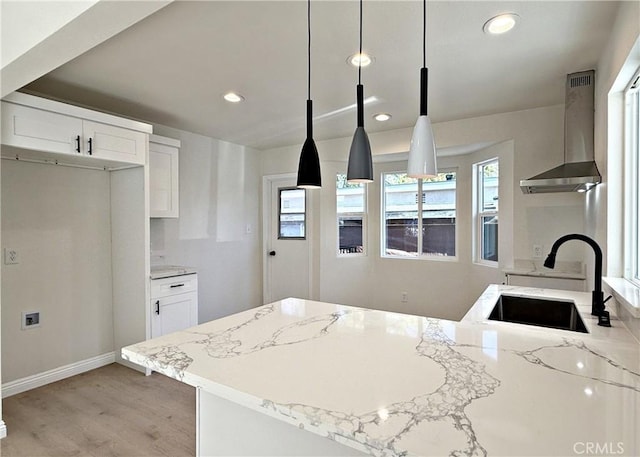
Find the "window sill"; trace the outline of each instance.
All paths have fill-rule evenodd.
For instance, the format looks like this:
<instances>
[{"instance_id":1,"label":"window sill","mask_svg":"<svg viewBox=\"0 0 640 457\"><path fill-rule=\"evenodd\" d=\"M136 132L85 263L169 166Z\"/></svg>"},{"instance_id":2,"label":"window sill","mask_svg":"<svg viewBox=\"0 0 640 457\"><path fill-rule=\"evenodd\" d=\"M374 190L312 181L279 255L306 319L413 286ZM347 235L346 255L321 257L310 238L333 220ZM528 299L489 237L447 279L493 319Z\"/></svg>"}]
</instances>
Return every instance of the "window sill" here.
<instances>
[{"instance_id":1,"label":"window sill","mask_svg":"<svg viewBox=\"0 0 640 457\"><path fill-rule=\"evenodd\" d=\"M448 256L426 255L409 255L405 256L399 255L382 255L381 258L384 259L391 259L412 260L425 261L448 262L457 262L458 258L455 256Z\"/></svg>"},{"instance_id":2,"label":"window sill","mask_svg":"<svg viewBox=\"0 0 640 457\"><path fill-rule=\"evenodd\" d=\"M499 266L499 263L496 261L475 261L474 260L473 265L485 267L496 268L496 270Z\"/></svg>"},{"instance_id":3,"label":"window sill","mask_svg":"<svg viewBox=\"0 0 640 457\"><path fill-rule=\"evenodd\" d=\"M631 282L623 278L605 277L603 281L605 288L630 315L635 318L640 318L640 288Z\"/></svg>"}]
</instances>

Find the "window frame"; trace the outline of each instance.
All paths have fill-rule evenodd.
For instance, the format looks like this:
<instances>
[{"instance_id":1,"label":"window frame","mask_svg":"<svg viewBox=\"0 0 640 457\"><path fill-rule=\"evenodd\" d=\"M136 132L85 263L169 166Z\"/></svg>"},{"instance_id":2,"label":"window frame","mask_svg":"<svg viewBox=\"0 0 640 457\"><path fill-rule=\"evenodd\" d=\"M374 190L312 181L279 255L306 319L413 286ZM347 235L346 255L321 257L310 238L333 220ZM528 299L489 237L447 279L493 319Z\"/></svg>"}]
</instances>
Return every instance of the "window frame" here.
<instances>
[{"instance_id":1,"label":"window frame","mask_svg":"<svg viewBox=\"0 0 640 457\"><path fill-rule=\"evenodd\" d=\"M306 240L307 234L307 209L308 205L307 198L307 193L306 189L293 186L293 187L288 186L286 187L278 187L278 217L277 221L278 227L278 240ZM302 191L304 195L304 212L283 213L290 215L301 214L304 216L303 223L303 229L304 235L300 237L301 236L282 236L282 204L282 195L283 191Z\"/></svg>"},{"instance_id":2,"label":"window frame","mask_svg":"<svg viewBox=\"0 0 640 457\"><path fill-rule=\"evenodd\" d=\"M498 250L498 260L483 259L484 234L483 225L483 218L491 216L499 217L499 202L495 210L484 210L484 179L483 170L485 166L494 162L500 165L499 157L492 157L472 164L473 182L473 217L474 221L473 226L473 242L474 246L473 251L473 262L477 264L497 268L499 265L500 255ZM500 179L498 174L498 196L500 193ZM497 245L499 246L499 232L498 230L498 238Z\"/></svg>"},{"instance_id":3,"label":"window frame","mask_svg":"<svg viewBox=\"0 0 640 457\"><path fill-rule=\"evenodd\" d=\"M640 68L633 75L624 92L624 194L623 198L624 212L624 250L623 254L624 270L623 277L640 288L640 240L640 197L640 162Z\"/></svg>"},{"instance_id":4,"label":"window frame","mask_svg":"<svg viewBox=\"0 0 640 457\"><path fill-rule=\"evenodd\" d=\"M438 170L438 174L445 174L454 173L456 177L455 183L455 225L454 248L455 254L451 256L426 253L422 252L423 246L423 204L426 192L423 186L425 180L421 178L413 178L417 180L417 194L421 197L416 197L417 201L417 218L418 222L417 233L417 246L419 252L415 255L392 255L386 254L386 244L387 240L386 231L386 203L385 180L385 175L406 174L406 170L398 171L386 171L381 173L380 200L381 204L380 213L380 257L384 259L425 260L452 262L457 262L459 253L459 219L458 215L459 199L459 191L457 182L458 172L458 167L449 167Z\"/></svg>"},{"instance_id":5,"label":"window frame","mask_svg":"<svg viewBox=\"0 0 640 457\"><path fill-rule=\"evenodd\" d=\"M362 257L368 255L367 241L368 231L368 200L367 196L368 186L363 183L359 183L358 187L363 189L363 212L352 212L338 213L338 189L337 185L339 176L345 176L345 183L346 181L346 173L336 173L336 185L335 189L336 193L336 245L336 254L338 258ZM362 217L362 252L352 252L344 253L340 252L340 217Z\"/></svg>"}]
</instances>

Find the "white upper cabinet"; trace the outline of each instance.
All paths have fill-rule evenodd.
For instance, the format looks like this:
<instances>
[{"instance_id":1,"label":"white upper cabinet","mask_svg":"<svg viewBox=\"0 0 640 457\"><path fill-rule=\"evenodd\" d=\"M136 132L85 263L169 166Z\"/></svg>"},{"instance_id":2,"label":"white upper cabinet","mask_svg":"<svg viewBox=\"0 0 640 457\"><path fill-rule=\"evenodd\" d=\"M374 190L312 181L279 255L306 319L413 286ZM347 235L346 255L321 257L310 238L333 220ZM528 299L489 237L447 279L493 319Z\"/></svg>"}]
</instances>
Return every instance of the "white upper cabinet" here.
<instances>
[{"instance_id":1,"label":"white upper cabinet","mask_svg":"<svg viewBox=\"0 0 640 457\"><path fill-rule=\"evenodd\" d=\"M51 161L109 168L120 168L133 165L144 165L146 161L148 142L148 135L152 129L151 125L21 93L14 93L2 100L2 120L1 141L4 146L10 146L18 149L3 148L2 155L25 159Z\"/></svg>"},{"instance_id":2,"label":"white upper cabinet","mask_svg":"<svg viewBox=\"0 0 640 457\"><path fill-rule=\"evenodd\" d=\"M179 214L179 153L180 141L155 135L151 135L149 139L149 163L150 197L150 216L158 218L177 218Z\"/></svg>"},{"instance_id":3,"label":"white upper cabinet","mask_svg":"<svg viewBox=\"0 0 640 457\"><path fill-rule=\"evenodd\" d=\"M72 154L81 152L82 135L82 120L77 118L24 106L2 102L2 144L29 149L36 149L59 153Z\"/></svg>"},{"instance_id":4,"label":"white upper cabinet","mask_svg":"<svg viewBox=\"0 0 640 457\"><path fill-rule=\"evenodd\" d=\"M147 135L141 132L135 131L101 123L89 121L83 121L83 131L86 149L86 153L91 156L108 160L139 164L143 165L145 163L146 155Z\"/></svg>"}]
</instances>

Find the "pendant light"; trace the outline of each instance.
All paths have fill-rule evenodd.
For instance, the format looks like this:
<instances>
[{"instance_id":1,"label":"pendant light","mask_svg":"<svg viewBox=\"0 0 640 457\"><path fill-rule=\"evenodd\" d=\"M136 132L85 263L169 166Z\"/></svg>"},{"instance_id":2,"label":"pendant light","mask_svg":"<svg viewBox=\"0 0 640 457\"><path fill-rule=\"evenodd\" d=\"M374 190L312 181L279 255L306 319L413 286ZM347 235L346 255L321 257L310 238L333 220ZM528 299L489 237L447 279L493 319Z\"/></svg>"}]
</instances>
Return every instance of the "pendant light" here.
<instances>
[{"instance_id":1,"label":"pendant light","mask_svg":"<svg viewBox=\"0 0 640 457\"><path fill-rule=\"evenodd\" d=\"M347 181L351 183L365 183L373 181L373 172L371 150L368 136L364 128L364 90L361 81L361 65L358 65L358 72L357 99L357 126L350 149L347 174ZM359 50L361 56L362 54L362 0L360 0L360 45Z\"/></svg>"},{"instance_id":2,"label":"pendant light","mask_svg":"<svg viewBox=\"0 0 640 457\"><path fill-rule=\"evenodd\" d=\"M408 176L415 178L424 178L437 176L436 151L433 132L430 119L427 113L428 87L428 70L426 67L426 0L423 0L423 64L420 75L420 114L413 131L410 147L408 162Z\"/></svg>"},{"instance_id":3,"label":"pendant light","mask_svg":"<svg viewBox=\"0 0 640 457\"><path fill-rule=\"evenodd\" d=\"M308 0L307 18L308 26L308 97L306 107L306 121L307 135L301 151L297 179L297 186L301 188L321 188L321 174L319 158L316 145L313 139L312 118L311 79L311 35L310 12L310 0Z\"/></svg>"}]
</instances>

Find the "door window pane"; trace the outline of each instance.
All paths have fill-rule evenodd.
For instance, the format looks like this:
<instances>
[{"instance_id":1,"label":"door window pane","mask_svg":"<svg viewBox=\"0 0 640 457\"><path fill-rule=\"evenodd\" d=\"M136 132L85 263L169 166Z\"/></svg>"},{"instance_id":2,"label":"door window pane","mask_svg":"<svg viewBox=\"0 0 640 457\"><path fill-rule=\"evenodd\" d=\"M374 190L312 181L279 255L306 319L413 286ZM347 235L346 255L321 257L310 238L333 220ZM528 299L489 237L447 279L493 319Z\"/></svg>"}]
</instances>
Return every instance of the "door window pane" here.
<instances>
[{"instance_id":1,"label":"door window pane","mask_svg":"<svg viewBox=\"0 0 640 457\"><path fill-rule=\"evenodd\" d=\"M306 190L297 188L281 188L279 191L279 239L304 239L306 230Z\"/></svg>"}]
</instances>

